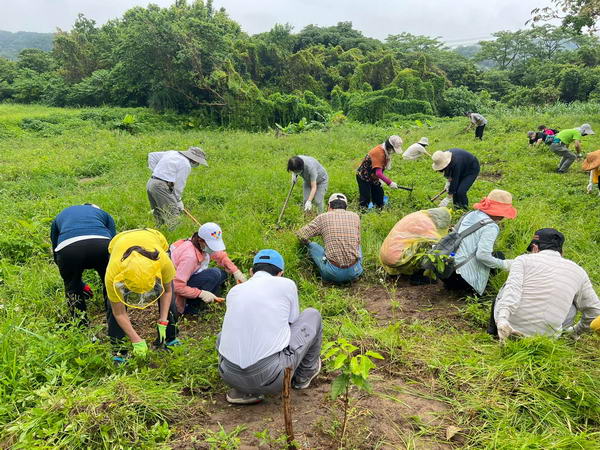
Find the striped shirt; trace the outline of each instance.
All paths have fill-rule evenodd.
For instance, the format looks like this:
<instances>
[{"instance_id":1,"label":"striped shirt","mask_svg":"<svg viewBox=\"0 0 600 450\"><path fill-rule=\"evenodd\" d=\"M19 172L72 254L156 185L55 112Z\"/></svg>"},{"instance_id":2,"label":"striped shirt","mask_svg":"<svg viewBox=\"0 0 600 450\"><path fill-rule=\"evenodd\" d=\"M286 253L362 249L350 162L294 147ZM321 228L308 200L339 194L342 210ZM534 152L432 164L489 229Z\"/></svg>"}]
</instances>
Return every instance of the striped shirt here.
<instances>
[{"instance_id":1,"label":"striped shirt","mask_svg":"<svg viewBox=\"0 0 600 450\"><path fill-rule=\"evenodd\" d=\"M355 264L360 257L360 246L361 242L360 233L360 217L356 213L342 209L334 209L334 210L318 215L314 220L297 232L298 237L303 241L308 241L311 237L322 236L324 241L325 255L327 260L340 267L349 267Z\"/></svg>"},{"instance_id":2,"label":"striped shirt","mask_svg":"<svg viewBox=\"0 0 600 450\"><path fill-rule=\"evenodd\" d=\"M558 251L544 250L538 253L522 255L516 258L511 266L509 277L497 297L494 314L496 321L507 320L514 329L528 335L554 335L560 332L572 305L583 314L574 331L578 334L587 329L594 318L600 315L600 302L584 269L572 261L562 257Z\"/></svg>"},{"instance_id":3,"label":"striped shirt","mask_svg":"<svg viewBox=\"0 0 600 450\"><path fill-rule=\"evenodd\" d=\"M495 223L491 223L481 228L463 239L456 253L455 260L456 264L460 264L473 254L475 255L471 260L456 270L465 281L469 283L477 293L482 294L484 291L488 282L490 269L508 269L510 262L496 258L492 254L495 242L499 233L499 226ZM490 218L487 214L479 210L475 210L467 214L461 222L458 232L462 232L477 222L481 220Z\"/></svg>"}]
</instances>

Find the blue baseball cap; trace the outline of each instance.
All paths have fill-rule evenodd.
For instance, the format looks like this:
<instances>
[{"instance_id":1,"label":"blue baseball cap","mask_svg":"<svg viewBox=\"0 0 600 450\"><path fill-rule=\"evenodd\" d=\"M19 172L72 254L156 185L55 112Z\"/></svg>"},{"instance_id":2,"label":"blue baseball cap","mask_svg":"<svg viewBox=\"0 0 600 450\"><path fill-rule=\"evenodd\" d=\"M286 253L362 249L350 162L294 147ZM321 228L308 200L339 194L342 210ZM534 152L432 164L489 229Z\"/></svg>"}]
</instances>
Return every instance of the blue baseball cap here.
<instances>
[{"instance_id":1,"label":"blue baseball cap","mask_svg":"<svg viewBox=\"0 0 600 450\"><path fill-rule=\"evenodd\" d=\"M254 264L264 263L271 264L275 266L283 271L284 269L284 260L280 253L275 250L271 249L264 249L259 251L254 258L253 263Z\"/></svg>"}]
</instances>

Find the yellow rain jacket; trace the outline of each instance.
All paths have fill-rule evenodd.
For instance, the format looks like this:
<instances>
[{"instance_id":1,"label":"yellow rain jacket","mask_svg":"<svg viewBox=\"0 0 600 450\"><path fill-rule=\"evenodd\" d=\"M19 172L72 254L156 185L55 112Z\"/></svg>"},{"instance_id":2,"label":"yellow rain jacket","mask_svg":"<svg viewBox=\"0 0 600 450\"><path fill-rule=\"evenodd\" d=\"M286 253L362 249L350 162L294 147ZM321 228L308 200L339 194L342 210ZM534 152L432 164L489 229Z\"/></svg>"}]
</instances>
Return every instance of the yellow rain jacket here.
<instances>
[{"instance_id":1,"label":"yellow rain jacket","mask_svg":"<svg viewBox=\"0 0 600 450\"><path fill-rule=\"evenodd\" d=\"M123 302L115 283L123 282L129 290L139 293L150 291L155 285L157 278L161 280L163 287L173 280L176 272L173 264L167 253L168 245L166 238L158 231L153 229L137 229L119 233L110 241L109 248L110 258L105 277L105 284L110 302ZM136 252L132 252L129 257L121 261L123 255L131 246L139 246L149 251L159 250L159 258L156 262Z\"/></svg>"},{"instance_id":2,"label":"yellow rain jacket","mask_svg":"<svg viewBox=\"0 0 600 450\"><path fill-rule=\"evenodd\" d=\"M409 214L396 223L382 244L380 251L380 260L386 272L391 275L405 274L410 275L420 269L420 258L414 256L425 251L427 247L436 242L448 233L451 217L450 212L446 207L418 211Z\"/></svg>"}]
</instances>

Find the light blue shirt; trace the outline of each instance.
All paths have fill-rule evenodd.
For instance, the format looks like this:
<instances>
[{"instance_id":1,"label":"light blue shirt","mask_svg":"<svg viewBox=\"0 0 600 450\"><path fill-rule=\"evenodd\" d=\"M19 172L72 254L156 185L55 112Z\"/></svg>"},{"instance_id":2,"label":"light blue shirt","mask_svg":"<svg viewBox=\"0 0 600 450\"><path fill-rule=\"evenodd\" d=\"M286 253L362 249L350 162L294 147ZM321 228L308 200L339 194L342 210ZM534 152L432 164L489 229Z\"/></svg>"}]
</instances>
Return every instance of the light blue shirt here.
<instances>
[{"instance_id":1,"label":"light blue shirt","mask_svg":"<svg viewBox=\"0 0 600 450\"><path fill-rule=\"evenodd\" d=\"M464 261L471 255L475 253L475 256L463 266L458 268L456 272L461 275L464 280L469 283L477 293L482 294L484 291L488 282L490 269L508 269L510 262L496 258L492 254L495 242L499 233L499 226L495 223L491 223L481 228L463 239L456 253L455 259L455 263L459 264ZM491 218L486 214L478 209L467 214L461 224L457 231L461 232L473 225L480 220Z\"/></svg>"}]
</instances>

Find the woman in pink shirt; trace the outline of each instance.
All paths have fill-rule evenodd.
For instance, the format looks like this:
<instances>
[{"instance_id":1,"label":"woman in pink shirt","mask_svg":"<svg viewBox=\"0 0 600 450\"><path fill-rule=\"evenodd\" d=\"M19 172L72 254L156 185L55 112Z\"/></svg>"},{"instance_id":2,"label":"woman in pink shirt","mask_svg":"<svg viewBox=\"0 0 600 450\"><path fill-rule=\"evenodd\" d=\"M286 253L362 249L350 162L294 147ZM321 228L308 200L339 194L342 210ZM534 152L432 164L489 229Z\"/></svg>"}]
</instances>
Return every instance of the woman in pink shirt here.
<instances>
[{"instance_id":1,"label":"woman in pink shirt","mask_svg":"<svg viewBox=\"0 0 600 450\"><path fill-rule=\"evenodd\" d=\"M170 246L171 257L176 269L176 276L174 280L174 290L176 297L176 304L179 313L188 314L196 314L204 308L204 304L212 302L219 299L225 281L229 272L233 276L238 284L246 281L245 276L230 259L225 251L225 245L222 238L222 230L217 224L208 222L202 225L197 232L189 239L177 241ZM225 270L218 268L209 268L209 264L212 259Z\"/></svg>"}]
</instances>

